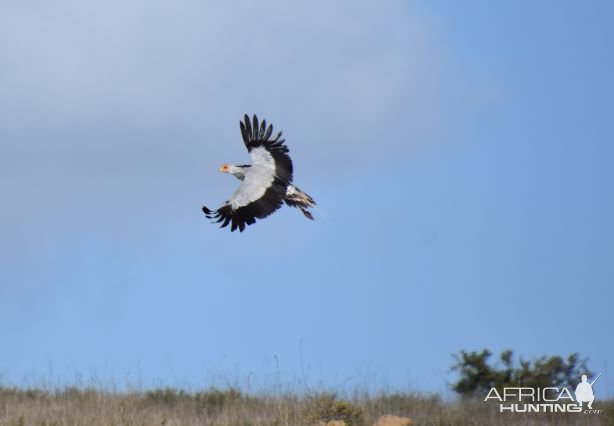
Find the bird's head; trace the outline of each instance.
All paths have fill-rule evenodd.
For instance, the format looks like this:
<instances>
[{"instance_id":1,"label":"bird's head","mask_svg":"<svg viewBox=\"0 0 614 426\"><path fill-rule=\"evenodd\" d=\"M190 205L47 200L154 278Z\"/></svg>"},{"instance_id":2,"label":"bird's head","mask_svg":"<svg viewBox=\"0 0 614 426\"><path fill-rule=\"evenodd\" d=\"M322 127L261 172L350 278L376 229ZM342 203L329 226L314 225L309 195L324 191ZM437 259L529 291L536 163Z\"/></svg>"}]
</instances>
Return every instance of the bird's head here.
<instances>
[{"instance_id":1,"label":"bird's head","mask_svg":"<svg viewBox=\"0 0 614 426\"><path fill-rule=\"evenodd\" d=\"M244 170L250 166L240 166L229 164L224 164L220 167L219 171L221 172L230 174L236 177L241 180L243 180L245 176L245 172Z\"/></svg>"}]
</instances>

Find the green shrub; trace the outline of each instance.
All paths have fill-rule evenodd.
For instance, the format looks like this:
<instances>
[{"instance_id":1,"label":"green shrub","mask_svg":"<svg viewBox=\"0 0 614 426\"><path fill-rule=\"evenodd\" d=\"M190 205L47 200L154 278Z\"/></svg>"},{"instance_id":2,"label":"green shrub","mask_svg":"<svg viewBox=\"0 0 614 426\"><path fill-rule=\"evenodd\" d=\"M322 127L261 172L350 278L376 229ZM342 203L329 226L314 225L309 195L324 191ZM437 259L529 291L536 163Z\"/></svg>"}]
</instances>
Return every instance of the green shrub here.
<instances>
[{"instance_id":1,"label":"green shrub","mask_svg":"<svg viewBox=\"0 0 614 426\"><path fill-rule=\"evenodd\" d=\"M339 420L343 421L349 426L356 426L364 424L363 411L360 407L344 400L338 400L336 394L332 393L324 393L309 398L305 417L309 423L316 423L320 421L327 422L333 420Z\"/></svg>"},{"instance_id":2,"label":"green shrub","mask_svg":"<svg viewBox=\"0 0 614 426\"><path fill-rule=\"evenodd\" d=\"M577 353L572 354L565 359L559 356L543 356L532 361L528 361L520 357L518 366L515 366L512 350L503 351L500 356L500 362L494 365L488 363L492 353L485 349L480 352L469 352L461 351L460 355L455 355L456 362L451 369L460 373L460 379L451 386L453 390L463 396L485 396L491 388L516 387L542 388L551 387L568 387L572 388L580 382L581 375L585 374L590 376L591 372L587 369L586 360L581 360Z\"/></svg>"},{"instance_id":3,"label":"green shrub","mask_svg":"<svg viewBox=\"0 0 614 426\"><path fill-rule=\"evenodd\" d=\"M238 390L232 388L224 390L220 390L214 388L204 391L198 392L193 396L199 413L203 413L207 415L215 415L221 412L225 407L234 403L240 400L243 398L242 393Z\"/></svg>"},{"instance_id":4,"label":"green shrub","mask_svg":"<svg viewBox=\"0 0 614 426\"><path fill-rule=\"evenodd\" d=\"M176 404L181 400L185 399L189 396L185 391L168 388L162 389L157 389L145 392L143 396L144 401L153 405L163 405L172 406Z\"/></svg>"}]
</instances>

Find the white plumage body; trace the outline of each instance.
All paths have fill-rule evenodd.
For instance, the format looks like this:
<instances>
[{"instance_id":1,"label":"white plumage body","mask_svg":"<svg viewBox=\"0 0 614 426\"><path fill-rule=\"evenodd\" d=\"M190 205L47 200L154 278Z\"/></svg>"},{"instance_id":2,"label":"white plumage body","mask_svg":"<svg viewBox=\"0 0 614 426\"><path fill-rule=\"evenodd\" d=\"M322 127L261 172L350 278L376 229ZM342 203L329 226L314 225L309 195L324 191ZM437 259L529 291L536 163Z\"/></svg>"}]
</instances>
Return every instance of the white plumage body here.
<instances>
[{"instance_id":1,"label":"white plumage body","mask_svg":"<svg viewBox=\"0 0 614 426\"><path fill-rule=\"evenodd\" d=\"M275 170L261 165L252 165L245 173L240 186L230 197L227 203L231 205L233 209L237 209L255 201L260 198L265 194L267 188L271 185L274 180L275 174Z\"/></svg>"}]
</instances>

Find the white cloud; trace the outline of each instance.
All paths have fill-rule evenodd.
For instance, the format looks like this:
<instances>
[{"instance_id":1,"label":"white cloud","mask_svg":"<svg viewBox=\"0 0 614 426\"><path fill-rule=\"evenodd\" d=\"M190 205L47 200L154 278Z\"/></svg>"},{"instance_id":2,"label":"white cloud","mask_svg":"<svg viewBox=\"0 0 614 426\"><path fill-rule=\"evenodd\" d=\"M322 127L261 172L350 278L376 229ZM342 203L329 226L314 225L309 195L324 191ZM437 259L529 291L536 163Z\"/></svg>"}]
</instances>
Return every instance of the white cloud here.
<instances>
[{"instance_id":1,"label":"white cloud","mask_svg":"<svg viewBox=\"0 0 614 426\"><path fill-rule=\"evenodd\" d=\"M0 84L4 93L2 110L16 118L51 120L63 123L86 119L121 118L131 121L196 120L220 110L241 111L259 105L273 112L306 113L337 117L356 117L358 123L384 117L398 108L424 96L423 87L430 82L435 65L428 25L401 1L377 5L367 2L243 2L149 2L130 0L94 3L70 1L4 6L1 16L3 63Z\"/></svg>"},{"instance_id":2,"label":"white cloud","mask_svg":"<svg viewBox=\"0 0 614 426\"><path fill-rule=\"evenodd\" d=\"M403 2L261 2L139 1L80 2L67 0L55 2L17 2L0 5L0 51L4 52L0 72L0 113L3 131L2 189L11 207L5 218L24 218L42 202L59 216L87 208L91 214L118 212L118 207L151 208L148 201L162 190L166 196L211 192L212 200L221 199L232 185L202 189L204 181L219 178L215 172L220 161L245 161L246 155L240 142L237 123L243 112L257 113L285 132L292 152L299 157L299 176L307 176L310 170L336 170L339 174L367 159L392 157L403 153L422 127L440 113L435 89L440 71L440 53L427 16Z\"/></svg>"}]
</instances>

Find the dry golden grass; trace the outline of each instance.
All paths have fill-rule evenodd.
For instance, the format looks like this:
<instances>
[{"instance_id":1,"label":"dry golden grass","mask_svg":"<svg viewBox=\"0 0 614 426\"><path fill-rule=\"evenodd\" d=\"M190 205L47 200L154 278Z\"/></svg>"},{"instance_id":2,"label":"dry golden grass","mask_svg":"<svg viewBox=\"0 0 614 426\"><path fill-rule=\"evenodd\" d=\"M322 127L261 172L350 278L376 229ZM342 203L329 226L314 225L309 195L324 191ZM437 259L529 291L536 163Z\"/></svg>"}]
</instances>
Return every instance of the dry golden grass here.
<instances>
[{"instance_id":1,"label":"dry golden grass","mask_svg":"<svg viewBox=\"0 0 614 426\"><path fill-rule=\"evenodd\" d=\"M355 397L346 401L332 393L319 393L311 395L247 395L234 389L193 392L171 389L160 389L148 391L114 393L96 389L67 388L51 391L0 387L0 426L118 426L225 425L230 426L253 425L312 425L333 420L342 420L348 425L373 425L381 415L387 414L409 417L417 425L601 425L614 424L614 401L598 401L594 406L605 411L601 415L572 414L500 414L496 407L479 401L447 402L434 395L406 394L389 394Z\"/></svg>"}]
</instances>

